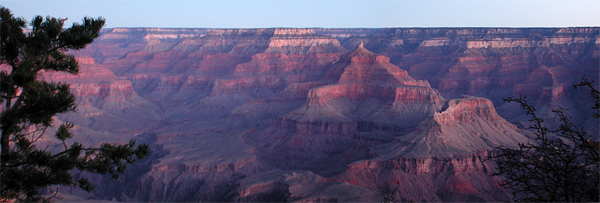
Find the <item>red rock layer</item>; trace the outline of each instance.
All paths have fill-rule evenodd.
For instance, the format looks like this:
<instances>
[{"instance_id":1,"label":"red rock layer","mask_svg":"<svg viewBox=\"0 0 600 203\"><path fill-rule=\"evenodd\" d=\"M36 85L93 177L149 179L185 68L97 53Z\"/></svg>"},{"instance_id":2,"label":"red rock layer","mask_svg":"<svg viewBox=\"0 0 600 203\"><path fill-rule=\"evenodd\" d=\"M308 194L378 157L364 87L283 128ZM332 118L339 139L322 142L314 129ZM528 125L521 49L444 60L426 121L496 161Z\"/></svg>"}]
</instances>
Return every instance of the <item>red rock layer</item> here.
<instances>
[{"instance_id":1,"label":"red rock layer","mask_svg":"<svg viewBox=\"0 0 600 203\"><path fill-rule=\"evenodd\" d=\"M486 175L495 167L491 163L482 161L488 156L487 152L480 152L472 155L456 158L441 159L437 158L422 159L406 158L397 158L386 160L370 160L360 161L350 164L344 172L331 178L337 181L345 181L351 184L378 191L399 201L412 201L421 202L438 201L447 202L496 201L500 200L509 201L508 192L496 183L497 179Z\"/></svg>"},{"instance_id":2,"label":"red rock layer","mask_svg":"<svg viewBox=\"0 0 600 203\"><path fill-rule=\"evenodd\" d=\"M435 114L434 118L436 122L445 125L452 125L458 123L466 123L473 122L476 117L487 120L492 122L497 120L502 119L496 112L494 107L491 101L483 98L471 97L466 97L464 98L451 100L447 102L447 107L440 112Z\"/></svg>"},{"instance_id":3,"label":"red rock layer","mask_svg":"<svg viewBox=\"0 0 600 203\"><path fill-rule=\"evenodd\" d=\"M131 82L124 78L115 76L109 69L102 65L96 64L93 58L84 56L77 56L80 67L80 73L75 75L53 72L45 72L40 75L41 79L54 82L65 82L69 84L72 92L77 98L77 114L58 115L61 120L75 121L78 124L101 132L106 131L113 131L118 129L119 133L126 132L132 132L143 130L156 123L159 116L157 115L158 107L141 97L135 92ZM107 129L107 124L113 127ZM129 133L126 137L132 136Z\"/></svg>"},{"instance_id":4,"label":"red rock layer","mask_svg":"<svg viewBox=\"0 0 600 203\"><path fill-rule=\"evenodd\" d=\"M499 144L510 145L527 141L520 130L497 115L492 102L503 107L500 111L517 121L522 118L516 107L502 105L501 98L512 95L526 95L538 104L541 111L548 112L550 107L561 105L579 112L589 112L582 97L586 92L571 87L582 76L598 76L598 28L538 29L483 28L371 29L348 30L344 29L116 29L104 30L100 39L78 54L93 57L98 64L88 57L79 57L83 72L80 79L62 75L53 76L55 80L68 80L82 99L75 121L113 137L124 138L137 135L154 143L159 155L128 176L128 181L106 186L95 196L124 201L340 201L380 201L380 192L401 191L393 194L398 199L410 201L510 201L509 197L488 174L491 167L482 161L486 151ZM468 97L458 98L465 93L488 98ZM363 41L363 46L347 54L345 50L357 47ZM575 114L574 119L586 118L585 114ZM583 121L593 128L598 122ZM455 99L446 102L442 95Z\"/></svg>"},{"instance_id":5,"label":"red rock layer","mask_svg":"<svg viewBox=\"0 0 600 203\"><path fill-rule=\"evenodd\" d=\"M335 168L356 160L367 157L366 147L372 143L383 142L385 135L392 133L401 133L407 128L413 127L428 117L432 117L434 112L440 108L444 101L437 91L430 88L428 82L415 80L408 76L406 72L391 64L387 57L375 54L367 50L362 45L341 57L318 82L309 83L308 86L321 85L308 90L306 101L302 106L281 117L268 128L245 136L248 142L258 147L261 152L270 162L277 162L277 166L285 168L290 167L300 167L318 171L325 169L327 164L336 159ZM370 131L381 132L383 136L375 137L362 133Z\"/></svg>"},{"instance_id":6,"label":"red rock layer","mask_svg":"<svg viewBox=\"0 0 600 203\"><path fill-rule=\"evenodd\" d=\"M363 115L356 117L352 111L355 111L362 102L368 99L375 99L392 104L381 108L391 109L401 104L424 104L431 105L432 109L441 107L443 100L437 91L431 89L426 81L420 81L412 79L405 71L389 63L389 59L385 56L377 55L367 50L361 45L357 49L341 57L339 61L334 64L321 80L325 83L332 80L333 84L326 85L308 90L307 98L305 106L300 109L290 113L288 117L295 120L310 121L325 120L329 119L343 121L363 119L359 117L367 117L372 115Z\"/></svg>"}]
</instances>

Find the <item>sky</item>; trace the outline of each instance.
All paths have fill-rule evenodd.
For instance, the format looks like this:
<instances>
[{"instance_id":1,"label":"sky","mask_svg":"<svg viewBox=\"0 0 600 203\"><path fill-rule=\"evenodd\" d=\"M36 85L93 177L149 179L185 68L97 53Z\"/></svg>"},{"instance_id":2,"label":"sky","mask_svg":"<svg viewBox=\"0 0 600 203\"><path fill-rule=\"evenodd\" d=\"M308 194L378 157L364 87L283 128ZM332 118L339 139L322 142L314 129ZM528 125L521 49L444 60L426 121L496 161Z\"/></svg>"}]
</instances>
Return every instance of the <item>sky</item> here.
<instances>
[{"instance_id":1,"label":"sky","mask_svg":"<svg viewBox=\"0 0 600 203\"><path fill-rule=\"evenodd\" d=\"M285 27L356 28L415 27L563 27L600 26L600 0L0 0L1 5L11 10L15 16L23 17L29 21L36 15L68 18L65 24L66 28L74 22L80 22L84 16L94 17L103 16L106 20L105 28L124 27L194 28L262 28Z\"/></svg>"}]
</instances>

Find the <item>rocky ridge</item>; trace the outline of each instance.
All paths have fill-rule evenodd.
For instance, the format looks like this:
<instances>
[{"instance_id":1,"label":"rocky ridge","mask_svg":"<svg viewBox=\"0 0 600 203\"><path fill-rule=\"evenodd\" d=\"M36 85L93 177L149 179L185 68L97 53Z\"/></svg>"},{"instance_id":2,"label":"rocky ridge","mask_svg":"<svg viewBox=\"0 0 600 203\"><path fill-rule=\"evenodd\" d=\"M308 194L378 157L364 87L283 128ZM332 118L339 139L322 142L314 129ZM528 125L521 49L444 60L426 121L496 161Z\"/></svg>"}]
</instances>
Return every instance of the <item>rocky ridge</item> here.
<instances>
[{"instance_id":1,"label":"rocky ridge","mask_svg":"<svg viewBox=\"0 0 600 203\"><path fill-rule=\"evenodd\" d=\"M101 38L78 54L82 68L81 78L55 75L53 80L68 80L78 96L81 111L69 116L80 126L124 140L132 137L152 143L157 154L146 165L132 168L125 185L96 191L92 198L128 201L379 201L384 193L409 201L503 201L511 198L488 174L494 165L482 161L491 147L525 141L527 132L514 126L527 125L525 117L517 111L518 107L503 103L500 98L512 95L527 95L545 111L559 105L570 108L577 117L586 116L585 94L569 86L584 76L598 75L598 28L528 29L498 28L330 29L175 29L115 28L104 30ZM594 130L598 124L575 119Z\"/></svg>"}]
</instances>

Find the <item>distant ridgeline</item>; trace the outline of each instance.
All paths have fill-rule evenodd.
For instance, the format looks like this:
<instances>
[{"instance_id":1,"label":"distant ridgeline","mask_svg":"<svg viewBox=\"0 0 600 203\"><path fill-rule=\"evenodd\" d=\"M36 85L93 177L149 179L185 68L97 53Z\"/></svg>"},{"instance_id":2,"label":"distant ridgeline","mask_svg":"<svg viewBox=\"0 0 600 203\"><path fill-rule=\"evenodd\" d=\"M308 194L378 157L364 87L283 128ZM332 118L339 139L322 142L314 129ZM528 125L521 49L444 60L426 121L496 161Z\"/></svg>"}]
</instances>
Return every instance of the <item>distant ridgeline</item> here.
<instances>
[{"instance_id":1,"label":"distant ridgeline","mask_svg":"<svg viewBox=\"0 0 600 203\"><path fill-rule=\"evenodd\" d=\"M74 123L78 141L91 144L112 141L124 141L134 138L151 144L155 153L147 162L135 166L121 179L112 183L101 177L92 177L99 185L90 198L126 201L379 201L386 197L407 201L510 201L510 192L497 185L498 179L488 175L494 168L493 162L482 162L492 148L501 144L510 146L529 141L528 118L518 105L503 102L502 98L523 95L536 105L542 117L553 127L558 122L549 110L560 106L567 108L575 123L583 126L598 139L598 121L591 119L591 102L585 89L575 89L571 86L585 77L599 82L600 27L578 27L574 28L447 28L313 29L282 28L262 29L196 29L120 28L104 29L101 36L84 50L76 52L82 71L78 76L48 73L43 76L47 81L67 81L77 96L78 112L57 117ZM72 191L72 198L89 197ZM48 141L52 146L60 147L63 143Z\"/></svg>"}]
</instances>

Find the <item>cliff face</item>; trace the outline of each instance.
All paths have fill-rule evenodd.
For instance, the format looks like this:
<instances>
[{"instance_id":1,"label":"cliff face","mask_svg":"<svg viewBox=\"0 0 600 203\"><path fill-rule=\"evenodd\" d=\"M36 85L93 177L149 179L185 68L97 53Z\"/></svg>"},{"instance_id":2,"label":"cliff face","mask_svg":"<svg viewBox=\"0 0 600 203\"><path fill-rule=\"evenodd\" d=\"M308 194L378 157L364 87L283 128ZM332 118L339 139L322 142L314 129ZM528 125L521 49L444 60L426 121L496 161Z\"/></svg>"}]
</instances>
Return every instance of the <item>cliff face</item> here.
<instances>
[{"instance_id":1,"label":"cliff face","mask_svg":"<svg viewBox=\"0 0 600 203\"><path fill-rule=\"evenodd\" d=\"M509 193L497 185L497 179L488 176L494 165L483 161L490 149L501 144L510 146L527 141L526 132L515 125L527 125L527 119L518 106L504 103L501 98L521 94L534 101L547 121L553 122L548 110L559 105L568 108L575 119L597 135L598 123L583 119L589 116L587 93L571 87L583 76L598 80L600 28L522 28L324 29L176 29L117 28L103 30L101 37L81 52L76 52L82 71L78 76L50 73L43 76L47 80L69 82L78 99L80 111L58 118L75 122L92 143L101 143L100 135L121 142L132 137L151 143L157 153L144 166L133 167L119 184L105 182L93 197L129 201L380 201L383 195L392 195L398 199L413 201L510 201Z\"/></svg>"},{"instance_id":2,"label":"cliff face","mask_svg":"<svg viewBox=\"0 0 600 203\"><path fill-rule=\"evenodd\" d=\"M499 178L489 176L489 172L493 170L494 165L483 161L488 155L485 151L465 156L453 158L409 158L399 157L385 160L377 159L360 161L350 164L346 170L331 178L340 181L347 181L352 184L375 191L379 191L380 196L386 195L400 201L428 202L432 201L455 202L476 202L499 201L511 201L509 193L498 185Z\"/></svg>"},{"instance_id":3,"label":"cliff face","mask_svg":"<svg viewBox=\"0 0 600 203\"><path fill-rule=\"evenodd\" d=\"M406 70L414 77L427 79L431 82L433 87L441 91L443 95L462 94L480 95L491 94L489 86L495 86L509 93L513 93L515 84L526 82L528 78L535 77L539 81L531 81L542 87L552 86L575 79L582 74L591 73L599 73L593 61L597 59L598 39L598 28L534 29L514 29L510 28L500 29L388 29L373 35L348 39L349 43L358 43L362 41L369 41L366 47L375 52L390 56L393 63ZM549 75L532 74L543 68L557 68L561 67L571 69L573 78L564 78L565 74L560 78L553 78Z\"/></svg>"},{"instance_id":4,"label":"cliff face","mask_svg":"<svg viewBox=\"0 0 600 203\"><path fill-rule=\"evenodd\" d=\"M141 97L135 92L131 82L125 78L117 76L104 65L97 64L93 58L85 56L77 57L81 71L76 75L72 75L64 73L48 72L40 74L41 79L54 82L65 82L70 84L71 90L76 96L77 106L77 112L58 116L59 119L74 122L83 127L92 131L85 133L94 135L100 132L110 132L117 133L118 140L126 140L132 137L132 135L146 130L157 124L161 116L159 107L146 99ZM88 139L93 140L93 143L103 142L104 136L89 136ZM126 136L118 135L120 134L126 134Z\"/></svg>"},{"instance_id":5,"label":"cliff face","mask_svg":"<svg viewBox=\"0 0 600 203\"><path fill-rule=\"evenodd\" d=\"M374 138L372 134L378 131L384 134L395 132L399 133L405 128L414 126L440 108L444 100L435 90L431 89L426 81L417 81L408 76L406 72L391 64L387 57L372 53L361 45L354 50L343 55L339 59L319 81L309 83L319 85L309 90L303 105L292 111L280 117L268 128L251 133L245 136L248 143L257 147L264 159L281 168L303 168L312 170L318 173L327 170L337 170L349 163L368 157L368 146L374 142L382 142L386 137L382 135ZM367 133L361 133L361 131L375 131Z\"/></svg>"},{"instance_id":6,"label":"cliff face","mask_svg":"<svg viewBox=\"0 0 600 203\"><path fill-rule=\"evenodd\" d=\"M526 118L521 115L514 115L513 105L503 106L504 102L502 98L510 96L525 96L549 113L549 109L559 106L569 106L571 116L575 118L589 117L588 105L583 106L579 101L590 101L586 94L573 89L572 84L578 83L583 76L597 78L599 74L598 62L599 38L599 28L589 28L476 28L466 29L459 28L405 29L385 29L375 34L349 38L342 44L357 44L364 41L367 48L373 51L390 57L392 63L408 71L411 76L429 81L432 87L448 98L455 98L465 95L481 96L492 100L499 109L500 114L513 122L527 122ZM598 132L597 124L579 120L587 126L594 126L589 132ZM556 123L555 119L547 118L548 123Z\"/></svg>"}]
</instances>

